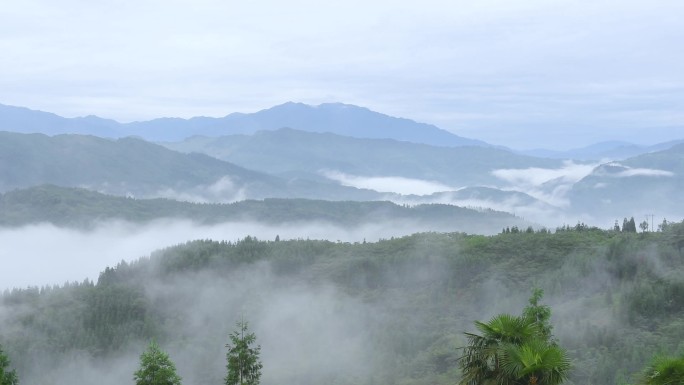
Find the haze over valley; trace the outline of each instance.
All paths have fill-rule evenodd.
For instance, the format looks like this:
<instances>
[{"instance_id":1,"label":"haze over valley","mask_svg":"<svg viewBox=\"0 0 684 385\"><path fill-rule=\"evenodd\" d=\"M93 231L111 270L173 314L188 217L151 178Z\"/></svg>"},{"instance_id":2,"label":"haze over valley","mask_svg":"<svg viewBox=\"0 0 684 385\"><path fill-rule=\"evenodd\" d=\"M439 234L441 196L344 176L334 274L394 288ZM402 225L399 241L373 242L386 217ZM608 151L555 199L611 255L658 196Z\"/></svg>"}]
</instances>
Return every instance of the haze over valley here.
<instances>
[{"instance_id":1,"label":"haze over valley","mask_svg":"<svg viewBox=\"0 0 684 385\"><path fill-rule=\"evenodd\" d=\"M684 148L677 139L651 146L625 145L622 141L593 146L594 152L569 151L566 158L533 156L480 141L459 137L431 125L391 117L354 106L338 104L316 106L289 103L253 114L230 114L224 119L186 120L174 119L165 127L162 119L123 125L111 121L110 139L85 135L97 119L66 119L30 110L21 110L25 124L15 123L16 111L0 116L0 120L6 127L37 131L49 126L48 135L3 132L3 155L6 178L1 182L2 191L45 184L87 188L110 194L143 198L167 198L193 202L225 203L248 199L279 198L299 198L333 200L386 200L401 204L437 203L509 212L540 225L550 227L580 221L604 228L626 216L643 217L646 213L662 218L681 218L684 214L676 201L649 198L654 195L673 196L682 184ZM152 142L161 135L155 132L165 132L167 139L175 135L180 141ZM425 138L436 138L416 142L426 130ZM50 126L47 119L58 122Z\"/></svg>"},{"instance_id":2,"label":"haze over valley","mask_svg":"<svg viewBox=\"0 0 684 385\"><path fill-rule=\"evenodd\" d=\"M457 377L458 346L465 343L458 330L469 330L469 320L487 318L500 311L515 312L532 286L545 289L554 308L561 343L589 350L589 355L574 357L591 372L573 372L570 378L580 384L599 377L610 383L647 360L647 353L618 358L633 348L615 339L614 332L598 331L617 353L604 355L590 331L606 323L646 340L652 329L635 320L648 317L642 305L644 285L663 285L665 299L680 285L678 277L665 273L665 265L678 270L682 243L682 204L675 198L684 181L684 145L674 141L655 146L629 147L629 153L606 158L537 156L461 137L438 145L407 140L425 129L439 129L341 104L324 106L325 114L305 115L318 108L297 106L288 122L312 122L331 128L257 126L241 132L230 124L212 122L211 133L180 119L166 129L181 131L178 141L153 142L140 121L136 131L101 137L86 134L91 127L77 119L53 131L39 130L43 113L24 110L25 125L0 116L3 125L37 133L3 131L0 152L2 177L0 203L0 257L9 262L0 275L5 290L2 311L5 345L15 358L20 376L28 383L87 383L98 377L101 384L125 382L135 368L137 351L147 336L161 340L176 359L186 381L201 383L220 381L222 369L220 347L208 343L229 331L224 320L248 315L264 347L264 383L284 378L297 383L427 381L450 383ZM33 348L42 338L71 339L78 344L58 342L53 349L69 349L68 358L58 358L51 347L39 354ZM133 296L118 305L108 299L88 300L105 294L113 284ZM143 306L117 321L101 316L118 306ZM670 330L677 321L678 307L668 308L658 330ZM403 318L415 309L420 295L430 299L422 317ZM294 334L282 335L283 324L300 338L318 340L292 349ZM58 315L51 309L63 300L81 304ZM234 249L241 257L224 266L221 255ZM538 272L519 270L519 257L538 267ZM505 297L515 298L510 304L497 300L484 307L474 303ZM403 331L403 337L382 330L388 322ZM635 276L631 260L649 260ZM602 298L621 298L609 313ZM642 234L636 234L635 216L639 222L648 213ZM357 134L345 133L341 122L353 122ZM34 295L41 304L18 311ZM104 335L96 324L120 325ZM393 123L402 124L401 136L393 137ZM600 153L621 153L622 143ZM403 371L390 362L400 359L408 365ZM355 115L358 111L373 117L368 123ZM466 275L481 270L481 283ZM76 323L72 328L57 328L56 322ZM584 334L570 338L578 324ZM445 305L451 295L458 299L455 305ZM586 313L581 322L569 314ZM588 364L600 356L604 365ZM397 252L405 259L391 262ZM206 332L195 332L199 321ZM446 314L449 321L434 323Z\"/></svg>"},{"instance_id":3,"label":"haze over valley","mask_svg":"<svg viewBox=\"0 0 684 385\"><path fill-rule=\"evenodd\" d=\"M242 385L659 385L684 383L684 76L681 70L684 3L677 1L524 1L324 2L126 1L111 3L33 0L0 6L0 182L0 385L172 385L209 384Z\"/></svg>"}]
</instances>

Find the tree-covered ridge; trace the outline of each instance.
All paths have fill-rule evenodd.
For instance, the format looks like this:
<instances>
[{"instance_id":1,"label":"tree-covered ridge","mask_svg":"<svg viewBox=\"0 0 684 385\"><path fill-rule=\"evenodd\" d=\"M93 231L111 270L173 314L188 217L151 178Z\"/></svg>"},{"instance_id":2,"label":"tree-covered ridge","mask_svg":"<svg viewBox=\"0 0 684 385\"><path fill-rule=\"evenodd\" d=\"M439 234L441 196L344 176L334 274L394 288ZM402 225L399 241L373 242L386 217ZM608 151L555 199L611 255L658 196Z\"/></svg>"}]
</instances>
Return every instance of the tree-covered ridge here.
<instances>
[{"instance_id":1,"label":"tree-covered ridge","mask_svg":"<svg viewBox=\"0 0 684 385\"><path fill-rule=\"evenodd\" d=\"M146 197L173 196L194 196L210 201L230 201L247 197L257 199L267 197L288 197L330 199L352 199L365 200L378 198L378 193L329 183L298 179L288 180L248 169L249 165L240 166L199 153L183 154L141 139L130 137L114 140L85 135L59 135L52 137L40 134L21 134L0 131L0 192L46 184L52 184L70 187L82 187L124 196L129 194Z\"/></svg>"},{"instance_id":2,"label":"tree-covered ridge","mask_svg":"<svg viewBox=\"0 0 684 385\"><path fill-rule=\"evenodd\" d=\"M250 313L263 347L264 385L281 381L303 383L343 383L452 384L460 379L457 362L466 343L462 331L473 332L472 322L504 312L518 312L533 286L542 287L553 310L553 333L573 361L571 384L615 384L624 379L631 380L656 352L676 352L682 349L684 304L684 256L679 248L684 242L684 224L671 224L662 232L636 234L579 227L556 232L512 232L490 237L459 234L426 233L372 243L343 243L309 240L260 241L250 237L237 242L196 241L162 250L133 263L122 263L101 273L97 282L72 283L59 287L14 289L2 295L0 338L20 377L36 383L55 374L66 359L88 358L108 362L132 347L138 353L152 337L169 348L170 355L177 358L179 375L192 381L221 383L225 369L223 346L234 320L245 310ZM329 356L338 364L323 372L317 365ZM268 351L288 340L286 356ZM337 321L341 332L329 333L325 330ZM214 369L201 371L215 357L219 357ZM302 334L313 325L316 332L305 338ZM319 353L327 340L335 345Z\"/></svg>"},{"instance_id":3,"label":"tree-covered ridge","mask_svg":"<svg viewBox=\"0 0 684 385\"><path fill-rule=\"evenodd\" d=\"M331 170L354 175L373 176L397 176L442 182L448 185L467 186L501 186L506 185L490 172L504 168L527 168L531 167L552 168L562 167L562 161L520 155L504 149L484 146L446 147L386 139L362 139L337 135L329 132L317 133L288 128L274 131L264 131L249 135L236 135L217 137L191 137L178 143L163 143L167 148L188 153L199 152L236 164L249 165L253 169L277 175L320 175L320 170Z\"/></svg>"},{"instance_id":4,"label":"tree-covered ridge","mask_svg":"<svg viewBox=\"0 0 684 385\"><path fill-rule=\"evenodd\" d=\"M528 226L527 222L510 214L491 210L477 210L441 204L428 204L409 207L385 201L358 202L354 201L330 201L299 199L272 199L240 201L228 204L202 204L176 201L167 199L136 199L106 195L83 189L44 185L0 194L0 226L17 226L35 223L47 222L62 226L87 227L105 220L123 220L131 222L142 223L164 218L186 219L205 224L212 224L221 222L249 220L272 224L318 221L347 226L373 222L392 221L422 223L427 230L456 231L468 228L475 232L488 233L505 226Z\"/></svg>"}]
</instances>

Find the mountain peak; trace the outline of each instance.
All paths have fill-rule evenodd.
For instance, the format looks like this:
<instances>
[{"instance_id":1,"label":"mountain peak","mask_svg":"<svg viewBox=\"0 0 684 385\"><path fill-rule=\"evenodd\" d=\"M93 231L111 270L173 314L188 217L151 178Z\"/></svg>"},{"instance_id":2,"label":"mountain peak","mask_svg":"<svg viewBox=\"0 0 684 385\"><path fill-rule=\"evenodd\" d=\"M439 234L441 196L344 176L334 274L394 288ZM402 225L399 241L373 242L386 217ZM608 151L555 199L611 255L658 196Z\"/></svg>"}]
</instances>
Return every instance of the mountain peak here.
<instances>
[{"instance_id":1,"label":"mountain peak","mask_svg":"<svg viewBox=\"0 0 684 385\"><path fill-rule=\"evenodd\" d=\"M139 136L152 141L176 141L198 135L214 137L235 134L252 134L258 131L279 129L285 127L312 132L328 132L343 136L374 139L388 139L446 147L473 146L490 146L485 142L460 137L433 125L402 118L394 117L371 110L367 108L345 103L324 103L314 106L299 102L290 101L253 113L233 113L221 118L206 118L200 117L188 119L172 118L163 118L124 124L90 115L71 119L61 117L53 114L15 107L0 108L0 128L11 131L26 132L41 132L51 135L63 133L77 133L111 137Z\"/></svg>"},{"instance_id":2,"label":"mountain peak","mask_svg":"<svg viewBox=\"0 0 684 385\"><path fill-rule=\"evenodd\" d=\"M256 112L256 114L261 113L267 111L292 110L297 110L310 109L314 107L304 103L299 102L287 101L287 102L267 108Z\"/></svg>"}]
</instances>

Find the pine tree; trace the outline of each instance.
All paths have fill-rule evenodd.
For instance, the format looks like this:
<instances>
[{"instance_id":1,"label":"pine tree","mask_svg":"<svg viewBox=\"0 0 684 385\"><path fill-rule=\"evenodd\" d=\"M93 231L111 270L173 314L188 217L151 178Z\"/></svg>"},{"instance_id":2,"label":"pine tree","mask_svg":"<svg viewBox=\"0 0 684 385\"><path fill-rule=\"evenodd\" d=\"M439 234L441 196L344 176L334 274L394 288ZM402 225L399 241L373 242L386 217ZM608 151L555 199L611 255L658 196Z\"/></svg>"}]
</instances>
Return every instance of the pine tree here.
<instances>
[{"instance_id":1,"label":"pine tree","mask_svg":"<svg viewBox=\"0 0 684 385\"><path fill-rule=\"evenodd\" d=\"M532 322L536 327L541 337L549 342L552 338L552 325L550 324L551 308L547 305L541 305L540 301L543 297L544 291L539 288L534 288L531 296L528 301L529 305L523 309L523 317Z\"/></svg>"},{"instance_id":2,"label":"pine tree","mask_svg":"<svg viewBox=\"0 0 684 385\"><path fill-rule=\"evenodd\" d=\"M237 329L230 336L231 343L226 345L229 349L227 356L227 365L228 373L224 383L227 385L258 385L261 377L261 370L263 366L259 359L261 347L257 345L256 347L251 346L256 342L256 334L248 332L248 323L243 320L236 323Z\"/></svg>"},{"instance_id":3,"label":"pine tree","mask_svg":"<svg viewBox=\"0 0 684 385\"><path fill-rule=\"evenodd\" d=\"M134 378L136 385L181 385L181 377L177 376L175 366L167 354L160 349L156 342L152 341L147 350L141 355L141 359L140 369L134 373Z\"/></svg>"},{"instance_id":4,"label":"pine tree","mask_svg":"<svg viewBox=\"0 0 684 385\"><path fill-rule=\"evenodd\" d=\"M0 346L0 385L15 385L19 383L17 376L15 371L9 369L10 361L6 354L2 351L2 346Z\"/></svg>"},{"instance_id":5,"label":"pine tree","mask_svg":"<svg viewBox=\"0 0 684 385\"><path fill-rule=\"evenodd\" d=\"M629 221L628 222L628 228L629 232L636 233L637 229L636 224L634 218L635 217L631 217Z\"/></svg>"}]
</instances>

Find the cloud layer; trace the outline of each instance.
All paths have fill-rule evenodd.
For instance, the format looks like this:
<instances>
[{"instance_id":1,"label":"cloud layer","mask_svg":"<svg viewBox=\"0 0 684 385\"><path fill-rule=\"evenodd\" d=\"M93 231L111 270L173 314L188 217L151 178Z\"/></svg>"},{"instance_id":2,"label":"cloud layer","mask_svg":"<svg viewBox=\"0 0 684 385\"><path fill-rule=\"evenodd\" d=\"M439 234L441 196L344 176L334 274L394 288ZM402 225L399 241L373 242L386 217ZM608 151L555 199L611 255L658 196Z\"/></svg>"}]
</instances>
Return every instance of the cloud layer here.
<instances>
[{"instance_id":1,"label":"cloud layer","mask_svg":"<svg viewBox=\"0 0 684 385\"><path fill-rule=\"evenodd\" d=\"M338 182L343 185L363 189L370 189L380 192L401 194L404 195L429 195L437 192L458 190L458 188L451 187L441 183L433 181L393 176L383 176L369 177L352 175L334 171L325 171L323 175L330 179Z\"/></svg>"},{"instance_id":2,"label":"cloud layer","mask_svg":"<svg viewBox=\"0 0 684 385\"><path fill-rule=\"evenodd\" d=\"M563 207L569 204L566 198L566 194L575 183L590 174L597 165L595 164L577 164L571 161L567 161L562 168L555 169L537 168L515 169L500 169L492 171L493 175L509 184L508 189L523 192L553 206Z\"/></svg>"},{"instance_id":3,"label":"cloud layer","mask_svg":"<svg viewBox=\"0 0 684 385\"><path fill-rule=\"evenodd\" d=\"M266 225L255 222L229 222L211 226L201 225L185 220L166 219L143 225L122 222L102 222L89 231L83 231L56 227L50 224L31 225L18 228L0 228L0 290L33 286L60 284L67 282L81 281L86 278L97 280L99 273L106 267L115 265L122 260L131 261L148 255L155 250L198 239L234 241L250 236L265 240L273 240L278 236L282 239L323 239L335 242L351 242L374 241L426 231L435 231L434 226L405 222L386 222L368 223L349 229L323 222L290 223L279 225ZM481 223L478 227L471 227L470 232L490 233L497 230Z\"/></svg>"}]
</instances>

